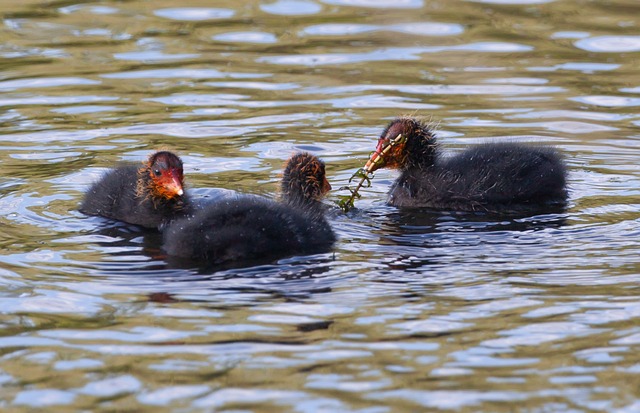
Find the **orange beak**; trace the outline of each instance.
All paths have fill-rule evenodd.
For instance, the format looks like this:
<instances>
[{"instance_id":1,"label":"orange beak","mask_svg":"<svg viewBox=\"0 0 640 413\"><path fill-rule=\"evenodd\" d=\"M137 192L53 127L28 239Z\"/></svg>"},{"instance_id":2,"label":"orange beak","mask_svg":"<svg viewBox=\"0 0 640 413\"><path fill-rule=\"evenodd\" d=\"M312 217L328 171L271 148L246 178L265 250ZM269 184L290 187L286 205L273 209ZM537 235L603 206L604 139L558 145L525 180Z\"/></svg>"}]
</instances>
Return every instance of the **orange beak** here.
<instances>
[{"instance_id":1,"label":"orange beak","mask_svg":"<svg viewBox=\"0 0 640 413\"><path fill-rule=\"evenodd\" d=\"M171 169L170 171L163 173L163 180L162 185L167 193L172 197L181 196L184 194L183 186L181 180L180 174L176 170Z\"/></svg>"},{"instance_id":2,"label":"orange beak","mask_svg":"<svg viewBox=\"0 0 640 413\"><path fill-rule=\"evenodd\" d=\"M386 162L384 158L383 153L388 142L384 139L379 139L376 149L371 155L370 159L367 162L364 167L364 171L367 173L371 173L384 166Z\"/></svg>"}]
</instances>

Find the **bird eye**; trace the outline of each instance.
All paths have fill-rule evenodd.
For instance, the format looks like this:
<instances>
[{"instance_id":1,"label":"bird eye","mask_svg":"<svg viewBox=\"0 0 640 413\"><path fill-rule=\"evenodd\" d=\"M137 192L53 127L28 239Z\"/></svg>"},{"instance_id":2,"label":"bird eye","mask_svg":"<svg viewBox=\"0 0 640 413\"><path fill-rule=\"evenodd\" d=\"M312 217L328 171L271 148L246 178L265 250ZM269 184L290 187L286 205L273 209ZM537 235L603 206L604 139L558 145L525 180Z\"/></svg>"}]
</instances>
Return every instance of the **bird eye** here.
<instances>
[{"instance_id":1,"label":"bird eye","mask_svg":"<svg viewBox=\"0 0 640 413\"><path fill-rule=\"evenodd\" d=\"M154 173L157 177L161 176L161 173L159 169L155 169L154 172Z\"/></svg>"}]
</instances>

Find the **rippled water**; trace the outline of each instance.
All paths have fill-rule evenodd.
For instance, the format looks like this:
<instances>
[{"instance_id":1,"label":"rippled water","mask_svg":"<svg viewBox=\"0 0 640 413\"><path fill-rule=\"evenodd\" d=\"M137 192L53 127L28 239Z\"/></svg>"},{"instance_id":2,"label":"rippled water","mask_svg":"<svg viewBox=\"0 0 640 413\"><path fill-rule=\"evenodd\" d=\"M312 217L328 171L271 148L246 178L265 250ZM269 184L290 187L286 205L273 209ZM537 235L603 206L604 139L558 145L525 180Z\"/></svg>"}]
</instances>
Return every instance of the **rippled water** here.
<instances>
[{"instance_id":1,"label":"rippled water","mask_svg":"<svg viewBox=\"0 0 640 413\"><path fill-rule=\"evenodd\" d=\"M282 0L259 2L152 1L50 2L1 0L0 139L0 311L0 406L13 411L90 411L330 411L389 412L429 411L632 412L640 410L640 247L640 144L639 7L636 1L542 0ZM333 188L340 188L366 159L384 125L397 114L413 114L437 122L443 148L451 152L487 140L535 141L554 145L565 154L570 170L571 205L566 213L517 218L402 211L385 205L386 193L396 173L382 170L349 215L334 210L329 219L340 238L333 254L289 258L270 265L214 272L170 269L160 258L157 235L76 212L84 190L108 167L120 161L140 161L157 147L168 146L182 154L191 191L204 197L212 187L274 196L284 160L295 150L309 150L325 159ZM333 191L327 202L335 202L341 192Z\"/></svg>"}]
</instances>

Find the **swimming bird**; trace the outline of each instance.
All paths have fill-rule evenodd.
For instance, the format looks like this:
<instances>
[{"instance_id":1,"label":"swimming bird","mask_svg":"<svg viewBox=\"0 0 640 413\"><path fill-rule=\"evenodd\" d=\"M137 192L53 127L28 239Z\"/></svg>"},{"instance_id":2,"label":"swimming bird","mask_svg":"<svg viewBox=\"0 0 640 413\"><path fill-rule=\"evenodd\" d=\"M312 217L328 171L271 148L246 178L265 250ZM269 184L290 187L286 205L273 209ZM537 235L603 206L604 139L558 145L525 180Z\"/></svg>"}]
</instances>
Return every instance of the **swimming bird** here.
<instances>
[{"instance_id":1,"label":"swimming bird","mask_svg":"<svg viewBox=\"0 0 640 413\"><path fill-rule=\"evenodd\" d=\"M509 142L497 142L478 144L451 156L444 156L434 134L427 123L411 117L398 117L390 122L379 138L376 149L364 167L365 172L370 173L380 168L400 169L400 174L389 191L388 204L400 207L424 207L440 210L462 211L515 212L553 207L562 208L566 206L568 194L566 180L567 170L562 158L554 148Z\"/></svg>"},{"instance_id":2,"label":"swimming bird","mask_svg":"<svg viewBox=\"0 0 640 413\"><path fill-rule=\"evenodd\" d=\"M163 232L163 249L171 257L210 266L244 262L270 261L289 256L325 252L330 250L336 239L331 227L325 219L321 199L331 187L325 176L325 165L319 158L307 153L299 153L291 157L286 164L281 185L281 202L251 195L240 195L210 204L190 217L174 221Z\"/></svg>"},{"instance_id":3,"label":"swimming bird","mask_svg":"<svg viewBox=\"0 0 640 413\"><path fill-rule=\"evenodd\" d=\"M93 184L87 192L79 209L84 214L104 217L148 228L156 228L186 214L189 209L188 200L184 193L183 163L177 155L168 151L159 151L151 154L141 165L123 165L110 170L103 175L100 180Z\"/></svg>"}]
</instances>

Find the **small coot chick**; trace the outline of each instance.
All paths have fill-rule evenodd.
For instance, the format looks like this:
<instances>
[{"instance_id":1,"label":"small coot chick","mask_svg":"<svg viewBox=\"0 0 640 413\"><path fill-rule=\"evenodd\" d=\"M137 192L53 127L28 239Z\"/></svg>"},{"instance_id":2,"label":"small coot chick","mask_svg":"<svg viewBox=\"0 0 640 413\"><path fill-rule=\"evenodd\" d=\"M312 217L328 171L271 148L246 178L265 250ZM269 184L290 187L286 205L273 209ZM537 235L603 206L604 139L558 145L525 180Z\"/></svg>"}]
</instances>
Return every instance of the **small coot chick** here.
<instances>
[{"instance_id":1,"label":"small coot chick","mask_svg":"<svg viewBox=\"0 0 640 413\"><path fill-rule=\"evenodd\" d=\"M300 153L291 157L286 165L281 186L281 203L256 196L245 195L222 200L206 207L190 217L174 221L163 232L163 249L171 257L212 266L234 264L241 262L262 262L299 254L327 252L336 240L335 235L323 215L322 196L332 188L326 179L324 162L309 153Z\"/></svg>"},{"instance_id":2,"label":"small coot chick","mask_svg":"<svg viewBox=\"0 0 640 413\"><path fill-rule=\"evenodd\" d=\"M400 176L390 188L388 204L400 207L424 207L441 210L501 212L516 212L565 207L567 201L566 168L560 155L551 147L525 145L511 142L479 144L451 157L442 156L434 134L427 124L410 117L400 117L393 120L386 128L379 139L376 149L363 169L369 173L383 167L400 169Z\"/></svg>"},{"instance_id":3,"label":"small coot chick","mask_svg":"<svg viewBox=\"0 0 640 413\"><path fill-rule=\"evenodd\" d=\"M173 153L168 151L159 151L150 155L141 167L136 165L124 165L108 171L105 175L88 190L79 209L83 214L101 216L148 228L156 228L186 213L187 209L187 201L184 195L183 182L183 165L181 159Z\"/></svg>"}]
</instances>

